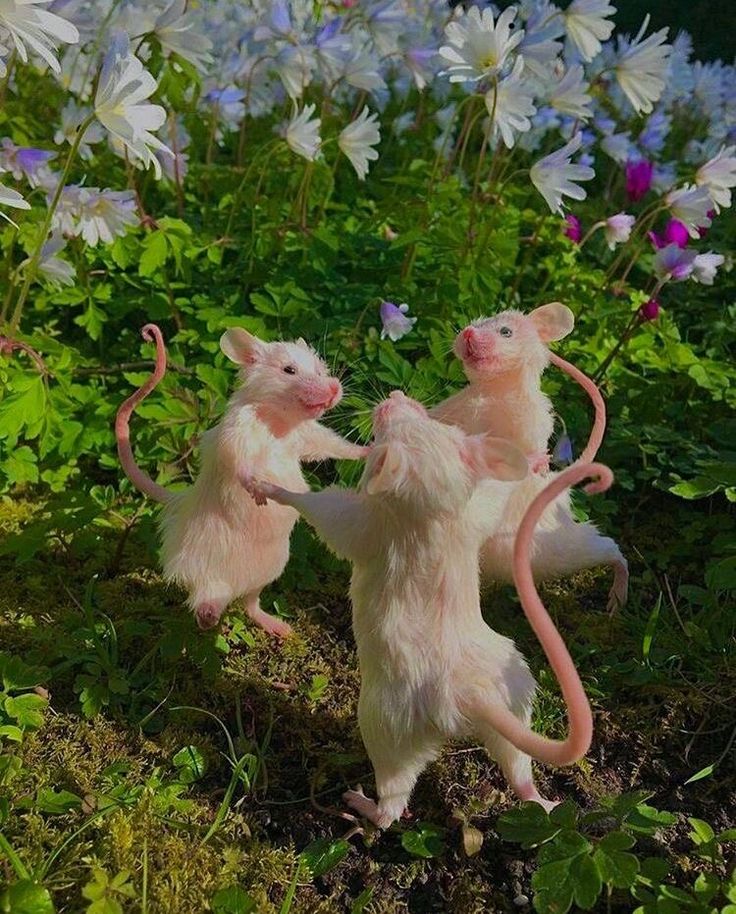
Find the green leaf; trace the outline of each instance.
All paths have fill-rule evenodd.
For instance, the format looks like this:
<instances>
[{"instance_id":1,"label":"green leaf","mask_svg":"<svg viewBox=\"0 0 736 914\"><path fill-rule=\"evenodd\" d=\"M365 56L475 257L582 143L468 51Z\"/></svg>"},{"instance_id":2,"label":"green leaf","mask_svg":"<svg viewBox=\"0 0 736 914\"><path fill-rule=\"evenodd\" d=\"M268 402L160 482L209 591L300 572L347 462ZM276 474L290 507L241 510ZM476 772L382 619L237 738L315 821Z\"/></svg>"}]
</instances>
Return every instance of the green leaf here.
<instances>
[{"instance_id":1,"label":"green leaf","mask_svg":"<svg viewBox=\"0 0 736 914\"><path fill-rule=\"evenodd\" d=\"M228 887L218 890L213 897L211 903L214 914L249 914L256 910L256 903L254 899L238 885L233 885Z\"/></svg>"},{"instance_id":2,"label":"green leaf","mask_svg":"<svg viewBox=\"0 0 736 914\"><path fill-rule=\"evenodd\" d=\"M82 805L82 798L64 789L58 790L51 788L43 788L38 791L34 805L37 810L44 813L55 814L63 814L78 808Z\"/></svg>"},{"instance_id":3,"label":"green leaf","mask_svg":"<svg viewBox=\"0 0 736 914\"><path fill-rule=\"evenodd\" d=\"M309 700L315 702L319 701L324 694L329 684L329 676L322 674L315 674L312 678L311 682L306 691L306 695Z\"/></svg>"},{"instance_id":4,"label":"green leaf","mask_svg":"<svg viewBox=\"0 0 736 914\"><path fill-rule=\"evenodd\" d=\"M307 846L299 855L299 859L310 871L313 877L322 876L331 870L343 860L350 850L350 846L348 842L342 839L333 840L329 839L318 839Z\"/></svg>"},{"instance_id":5,"label":"green leaf","mask_svg":"<svg viewBox=\"0 0 736 914\"><path fill-rule=\"evenodd\" d=\"M627 829L646 834L654 834L659 828L673 826L677 821L677 817L671 813L664 811L660 811L644 803L639 803L636 808L626 815L624 823Z\"/></svg>"},{"instance_id":6,"label":"green leaf","mask_svg":"<svg viewBox=\"0 0 736 914\"><path fill-rule=\"evenodd\" d=\"M143 244L144 250L139 262L138 271L140 276L146 277L151 276L165 263L168 250L166 236L163 231L157 230L148 235Z\"/></svg>"},{"instance_id":7,"label":"green leaf","mask_svg":"<svg viewBox=\"0 0 736 914\"><path fill-rule=\"evenodd\" d=\"M48 890L41 886L29 880L22 880L8 887L0 897L0 911L4 914L54 914L55 908Z\"/></svg>"},{"instance_id":8,"label":"green leaf","mask_svg":"<svg viewBox=\"0 0 736 914\"><path fill-rule=\"evenodd\" d=\"M587 854L574 859L571 866L571 877L574 899L577 905L585 910L590 910L598 899L602 888L602 878L597 866L591 857Z\"/></svg>"},{"instance_id":9,"label":"green leaf","mask_svg":"<svg viewBox=\"0 0 736 914\"><path fill-rule=\"evenodd\" d=\"M716 875L712 873L704 873L699 874L695 881L693 888L694 893L699 901L707 903L717 894L720 889L720 881Z\"/></svg>"},{"instance_id":10,"label":"green leaf","mask_svg":"<svg viewBox=\"0 0 736 914\"><path fill-rule=\"evenodd\" d=\"M177 752L173 758L173 764L179 771L180 780L184 783L192 783L204 776L206 769L206 762L201 752L197 747L191 745L185 747Z\"/></svg>"},{"instance_id":11,"label":"green leaf","mask_svg":"<svg viewBox=\"0 0 736 914\"><path fill-rule=\"evenodd\" d=\"M22 446L15 449L3 463L2 468L10 485L23 485L27 483L37 483L39 479L39 474L36 454L27 446Z\"/></svg>"},{"instance_id":12,"label":"green leaf","mask_svg":"<svg viewBox=\"0 0 736 914\"><path fill-rule=\"evenodd\" d=\"M350 909L350 914L363 914L364 909L371 900L374 892L373 887L366 887L354 901Z\"/></svg>"},{"instance_id":13,"label":"green leaf","mask_svg":"<svg viewBox=\"0 0 736 914\"><path fill-rule=\"evenodd\" d=\"M688 818L688 822L693 830L688 834L696 845L706 844L715 838L715 833L711 826L705 821L695 818Z\"/></svg>"},{"instance_id":14,"label":"green leaf","mask_svg":"<svg viewBox=\"0 0 736 914\"><path fill-rule=\"evenodd\" d=\"M47 700L33 693L27 693L17 696L10 696L5 701L5 710L8 715L16 720L19 727L27 729L39 729L43 723L43 716L42 712L47 706Z\"/></svg>"},{"instance_id":15,"label":"green leaf","mask_svg":"<svg viewBox=\"0 0 736 914\"><path fill-rule=\"evenodd\" d=\"M520 806L501 814L498 819L496 829L501 837L506 841L519 843L525 848L531 848L550 840L560 831L559 827L553 823L546 811L537 803L527 801Z\"/></svg>"},{"instance_id":16,"label":"green leaf","mask_svg":"<svg viewBox=\"0 0 736 914\"><path fill-rule=\"evenodd\" d=\"M538 860L541 865L561 860L570 860L583 854L587 854L592 848L590 842L581 834L573 830L567 829L559 832L553 841L547 843L540 848Z\"/></svg>"},{"instance_id":17,"label":"green leaf","mask_svg":"<svg viewBox=\"0 0 736 914\"><path fill-rule=\"evenodd\" d=\"M416 828L406 831L402 834L401 841L402 847L411 855L423 858L433 858L441 855L445 849L444 837L446 829L427 823L418 823Z\"/></svg>"},{"instance_id":18,"label":"green leaf","mask_svg":"<svg viewBox=\"0 0 736 914\"><path fill-rule=\"evenodd\" d=\"M716 765L712 764L701 769L684 782L684 786L695 782L710 776L712 775Z\"/></svg>"},{"instance_id":19,"label":"green leaf","mask_svg":"<svg viewBox=\"0 0 736 914\"><path fill-rule=\"evenodd\" d=\"M0 673L5 691L30 689L40 684L44 674L40 671L29 666L19 657L5 653L0 653Z\"/></svg>"},{"instance_id":20,"label":"green leaf","mask_svg":"<svg viewBox=\"0 0 736 914\"><path fill-rule=\"evenodd\" d=\"M616 888L629 888L635 883L639 869L639 862L636 856L619 850L606 850L600 846L594 851L593 858L603 881L607 884Z\"/></svg>"},{"instance_id":21,"label":"green leaf","mask_svg":"<svg viewBox=\"0 0 736 914\"><path fill-rule=\"evenodd\" d=\"M573 899L573 887L571 881L570 860L559 860L540 867L532 876L532 888L534 892L533 904L536 911L540 914L566 914L572 905Z\"/></svg>"}]
</instances>

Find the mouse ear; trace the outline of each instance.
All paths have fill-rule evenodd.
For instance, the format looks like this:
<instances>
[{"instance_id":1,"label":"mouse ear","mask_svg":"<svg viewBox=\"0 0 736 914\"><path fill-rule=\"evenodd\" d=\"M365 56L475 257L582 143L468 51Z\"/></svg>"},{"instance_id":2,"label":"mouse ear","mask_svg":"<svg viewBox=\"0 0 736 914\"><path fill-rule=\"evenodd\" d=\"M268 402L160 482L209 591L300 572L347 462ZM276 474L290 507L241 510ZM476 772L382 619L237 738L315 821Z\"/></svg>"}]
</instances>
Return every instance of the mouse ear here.
<instances>
[{"instance_id":1,"label":"mouse ear","mask_svg":"<svg viewBox=\"0 0 736 914\"><path fill-rule=\"evenodd\" d=\"M463 461L469 466L478 479L485 478L491 478L504 481L517 481L526 477L529 469L527 458L516 446L507 439L484 435L467 436L463 445L462 452Z\"/></svg>"},{"instance_id":2,"label":"mouse ear","mask_svg":"<svg viewBox=\"0 0 736 914\"><path fill-rule=\"evenodd\" d=\"M244 329L239 327L233 327L224 332L220 339L220 347L223 353L234 363L243 365L252 364L257 361L263 350L264 343Z\"/></svg>"},{"instance_id":3,"label":"mouse ear","mask_svg":"<svg viewBox=\"0 0 736 914\"><path fill-rule=\"evenodd\" d=\"M559 302L553 302L539 307L530 313L529 317L536 329L540 338L544 342L548 342L562 339L570 333L574 326L574 315L568 307Z\"/></svg>"},{"instance_id":4,"label":"mouse ear","mask_svg":"<svg viewBox=\"0 0 736 914\"><path fill-rule=\"evenodd\" d=\"M366 494L371 495L398 489L397 488L405 478L408 467L407 455L403 446L396 441L389 444L374 445L366 460L364 478L366 480L365 489Z\"/></svg>"}]
</instances>

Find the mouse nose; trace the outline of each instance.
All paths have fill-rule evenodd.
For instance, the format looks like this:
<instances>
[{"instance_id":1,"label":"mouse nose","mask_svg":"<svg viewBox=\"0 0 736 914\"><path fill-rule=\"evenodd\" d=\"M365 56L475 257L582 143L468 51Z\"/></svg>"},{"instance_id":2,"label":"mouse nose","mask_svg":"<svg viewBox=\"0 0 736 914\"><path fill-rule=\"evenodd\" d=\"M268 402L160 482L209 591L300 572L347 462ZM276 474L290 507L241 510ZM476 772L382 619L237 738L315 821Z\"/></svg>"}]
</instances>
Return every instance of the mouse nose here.
<instances>
[{"instance_id":1,"label":"mouse nose","mask_svg":"<svg viewBox=\"0 0 736 914\"><path fill-rule=\"evenodd\" d=\"M462 331L461 336L466 342L470 342L476 340L476 332L475 327L469 326Z\"/></svg>"},{"instance_id":2,"label":"mouse nose","mask_svg":"<svg viewBox=\"0 0 736 914\"><path fill-rule=\"evenodd\" d=\"M407 399L405 394L400 390L393 390L389 395L389 399L396 401L402 401Z\"/></svg>"}]
</instances>

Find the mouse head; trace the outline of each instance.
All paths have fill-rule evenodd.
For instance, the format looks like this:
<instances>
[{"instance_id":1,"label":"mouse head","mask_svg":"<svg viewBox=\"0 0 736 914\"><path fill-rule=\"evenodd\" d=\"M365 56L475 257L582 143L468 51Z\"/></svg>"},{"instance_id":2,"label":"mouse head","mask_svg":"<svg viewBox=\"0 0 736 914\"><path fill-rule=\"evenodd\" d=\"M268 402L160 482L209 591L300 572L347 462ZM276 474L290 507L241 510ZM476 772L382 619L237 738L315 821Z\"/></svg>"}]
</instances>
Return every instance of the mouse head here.
<instances>
[{"instance_id":1,"label":"mouse head","mask_svg":"<svg viewBox=\"0 0 736 914\"><path fill-rule=\"evenodd\" d=\"M465 373L471 382L489 379L507 372L528 368L541 375L549 360L547 343L567 336L573 329L574 317L569 308L557 301L539 307L527 315L515 310L508 310L489 318L482 318L473 322L458 334L454 346L455 355L462 360Z\"/></svg>"},{"instance_id":2,"label":"mouse head","mask_svg":"<svg viewBox=\"0 0 736 914\"><path fill-rule=\"evenodd\" d=\"M324 363L305 341L300 339L295 342L264 342L241 328L231 328L222 335L219 345L226 356L241 367L244 381L242 394L248 403L262 406L284 423L297 423L310 419L316 419L339 402L342 396L342 388L339 380L330 375Z\"/></svg>"},{"instance_id":3,"label":"mouse head","mask_svg":"<svg viewBox=\"0 0 736 914\"><path fill-rule=\"evenodd\" d=\"M527 476L528 466L525 456L516 447L506 440L483 435L467 436L458 428L431 419L423 405L394 390L389 397L374 409L374 444L367 460L360 488L368 495L397 499L406 513L433 515L458 512L464 507L480 479L518 480Z\"/></svg>"}]
</instances>

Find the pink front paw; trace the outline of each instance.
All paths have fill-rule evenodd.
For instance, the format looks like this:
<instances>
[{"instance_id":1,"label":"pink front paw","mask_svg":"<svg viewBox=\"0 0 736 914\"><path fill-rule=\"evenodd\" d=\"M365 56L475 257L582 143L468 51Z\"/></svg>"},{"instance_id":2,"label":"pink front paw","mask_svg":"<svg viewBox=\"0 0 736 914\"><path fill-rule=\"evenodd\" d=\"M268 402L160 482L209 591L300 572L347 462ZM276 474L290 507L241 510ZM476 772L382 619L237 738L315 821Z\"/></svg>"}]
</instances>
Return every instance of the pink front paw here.
<instances>
[{"instance_id":1,"label":"pink front paw","mask_svg":"<svg viewBox=\"0 0 736 914\"><path fill-rule=\"evenodd\" d=\"M258 506L265 506L268 500L269 490L273 488L270 484L262 480L257 479L251 475L246 473L241 473L239 477L239 481Z\"/></svg>"},{"instance_id":2,"label":"pink front paw","mask_svg":"<svg viewBox=\"0 0 736 914\"><path fill-rule=\"evenodd\" d=\"M550 454L546 453L537 453L528 455L528 457L530 472L537 474L545 474L549 472L550 464Z\"/></svg>"}]
</instances>

